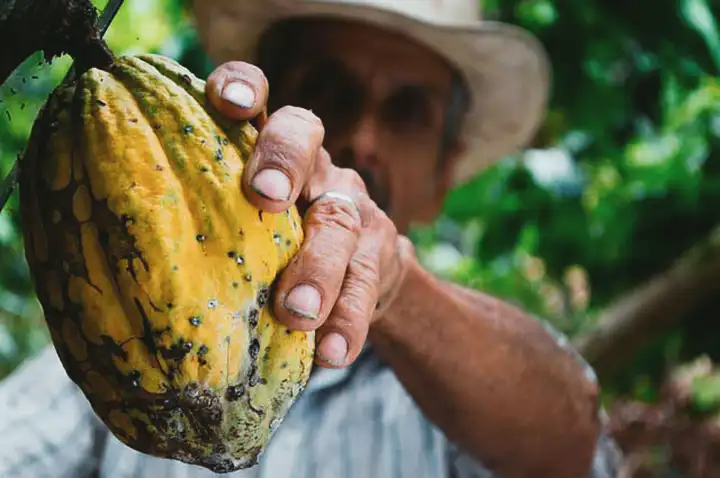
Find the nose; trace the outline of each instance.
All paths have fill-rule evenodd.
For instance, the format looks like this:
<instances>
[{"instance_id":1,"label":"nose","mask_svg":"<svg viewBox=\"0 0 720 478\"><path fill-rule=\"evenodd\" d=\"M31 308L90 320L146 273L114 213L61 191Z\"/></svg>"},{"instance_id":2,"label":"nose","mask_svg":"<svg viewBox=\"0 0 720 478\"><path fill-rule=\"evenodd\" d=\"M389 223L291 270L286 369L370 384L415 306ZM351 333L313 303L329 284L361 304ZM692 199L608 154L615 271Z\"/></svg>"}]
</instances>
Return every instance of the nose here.
<instances>
[{"instance_id":1,"label":"nose","mask_svg":"<svg viewBox=\"0 0 720 478\"><path fill-rule=\"evenodd\" d=\"M378 138L376 122L371 114L366 114L361 117L349 131L346 147L352 150L353 165L342 165L345 167L353 167L362 170L372 170L377 167L378 159Z\"/></svg>"}]
</instances>

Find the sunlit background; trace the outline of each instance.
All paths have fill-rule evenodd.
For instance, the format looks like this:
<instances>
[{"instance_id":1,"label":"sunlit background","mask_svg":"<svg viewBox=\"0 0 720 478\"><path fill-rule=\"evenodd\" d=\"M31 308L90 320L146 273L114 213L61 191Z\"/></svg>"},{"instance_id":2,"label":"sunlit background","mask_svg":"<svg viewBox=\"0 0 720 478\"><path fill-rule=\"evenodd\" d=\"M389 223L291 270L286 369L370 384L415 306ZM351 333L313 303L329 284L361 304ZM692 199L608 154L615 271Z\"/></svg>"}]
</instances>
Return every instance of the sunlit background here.
<instances>
[{"instance_id":1,"label":"sunlit background","mask_svg":"<svg viewBox=\"0 0 720 478\"><path fill-rule=\"evenodd\" d=\"M701 0L639 2L612 0L575 2L556 0L496 0L485 3L487 17L521 25L536 34L548 49L555 69L551 108L545 124L531 148L522 156L506 158L475 180L451 193L442 218L431 228L414 231L413 238L424 263L435 272L453 280L514 301L568 333L598 370L616 435L628 454L627 468L637 470L626 476L720 476L720 373L714 371L715 359L720 360L720 237L715 228L720 224L720 39L717 23L720 5ZM16 195L0 216L0 379L49 341L29 280L18 228ZM127 0L105 38L116 53L156 52L173 57L204 78L212 67L197 43L192 23L180 0ZM29 59L0 89L0 173L4 176L24 146L38 109L69 68L68 57L44 65L39 55ZM611 332L605 336L596 332L601 325Z\"/></svg>"}]
</instances>

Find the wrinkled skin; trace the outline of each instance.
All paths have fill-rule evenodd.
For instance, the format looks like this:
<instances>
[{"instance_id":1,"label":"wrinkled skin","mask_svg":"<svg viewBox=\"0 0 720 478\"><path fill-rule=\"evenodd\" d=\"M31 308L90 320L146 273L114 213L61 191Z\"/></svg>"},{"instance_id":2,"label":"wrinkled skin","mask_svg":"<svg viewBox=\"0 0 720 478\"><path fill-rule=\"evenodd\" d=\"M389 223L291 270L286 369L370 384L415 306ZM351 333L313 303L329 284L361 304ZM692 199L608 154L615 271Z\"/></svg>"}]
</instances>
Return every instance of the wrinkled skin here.
<instances>
[{"instance_id":1,"label":"wrinkled skin","mask_svg":"<svg viewBox=\"0 0 720 478\"><path fill-rule=\"evenodd\" d=\"M315 57L328 57L342 66L364 93L358 115L350 122L339 121L342 94L314 104L305 88L315 85L320 93L329 91L330 74L312 76L312 65L302 63L272 84L272 109L241 183L250 201L265 210L280 212L297 200L305 205L327 191L340 191L356 199L359 211L341 199L323 198L305 211L307 240L282 274L274 306L279 319L294 329L317 331L317 364L328 367L344 367L351 364L368 338L378 354L387 361L429 419L441 428L447 437L475 455L504 477L546 476L575 478L587 475L598 432L597 386L586 378L580 365L532 319L519 309L487 295L438 280L420 267L404 234L411 222L434 219L449 186L452 168L463 144L456 144L437 157L440 141L440 119L450 79L449 67L425 49L402 38L359 25L351 26L329 22L297 35L312 46ZM268 81L259 67L238 61L220 65L208 79L207 97L230 118L256 117L268 104ZM356 169L371 179L371 200ZM294 43L288 44L281 54L292 56ZM248 92L228 85L239 82L252 90Z\"/></svg>"}]
</instances>

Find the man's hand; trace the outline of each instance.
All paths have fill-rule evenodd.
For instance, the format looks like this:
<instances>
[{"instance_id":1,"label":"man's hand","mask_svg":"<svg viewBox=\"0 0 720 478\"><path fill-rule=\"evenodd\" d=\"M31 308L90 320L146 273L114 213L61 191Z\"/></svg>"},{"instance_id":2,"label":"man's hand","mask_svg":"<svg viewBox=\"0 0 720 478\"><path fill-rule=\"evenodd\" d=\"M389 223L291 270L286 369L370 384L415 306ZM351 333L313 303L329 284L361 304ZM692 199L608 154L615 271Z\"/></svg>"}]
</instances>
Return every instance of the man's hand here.
<instances>
[{"instance_id":1,"label":"man's hand","mask_svg":"<svg viewBox=\"0 0 720 478\"><path fill-rule=\"evenodd\" d=\"M249 201L262 210L273 213L282 212L296 202L304 213L305 240L301 248L280 277L274 307L276 316L290 328L300 330L317 330L317 364L329 367L347 367L357 356L365 342L371 322L382 314L375 308L379 301L383 310L388 306L401 283L411 250L410 242L398 234L391 220L369 197L363 181L355 171L336 167L323 147L324 129L320 120L308 110L289 106L277 111L263 122L254 151L244 171L242 188ZM216 108L232 119L250 119L264 113L268 96L268 83L263 73L255 66L241 62L231 62L220 66L208 77L206 93Z\"/></svg>"}]
</instances>

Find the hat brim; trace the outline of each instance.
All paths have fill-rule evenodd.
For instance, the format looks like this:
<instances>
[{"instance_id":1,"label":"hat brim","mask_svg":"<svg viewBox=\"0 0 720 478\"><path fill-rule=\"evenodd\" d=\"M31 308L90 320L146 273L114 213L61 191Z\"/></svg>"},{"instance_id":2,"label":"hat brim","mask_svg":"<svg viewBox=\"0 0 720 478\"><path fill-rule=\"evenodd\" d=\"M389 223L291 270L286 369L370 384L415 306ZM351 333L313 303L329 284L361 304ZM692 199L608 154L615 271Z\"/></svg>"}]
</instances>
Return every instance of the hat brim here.
<instances>
[{"instance_id":1,"label":"hat brim","mask_svg":"<svg viewBox=\"0 0 720 478\"><path fill-rule=\"evenodd\" d=\"M268 27L280 20L304 17L328 17L362 22L404 34L434 50L462 73L470 90L472 102L462 134L467 149L455 168L455 184L464 182L497 160L519 151L531 140L544 118L549 93L550 67L545 51L539 41L523 29L505 23L486 21L457 24L445 24L363 4L314 0L297 1L269 0L258 2L243 0L202 0L194 2L195 17L201 41L212 60L219 63L237 60L253 62L258 40Z\"/></svg>"}]
</instances>

